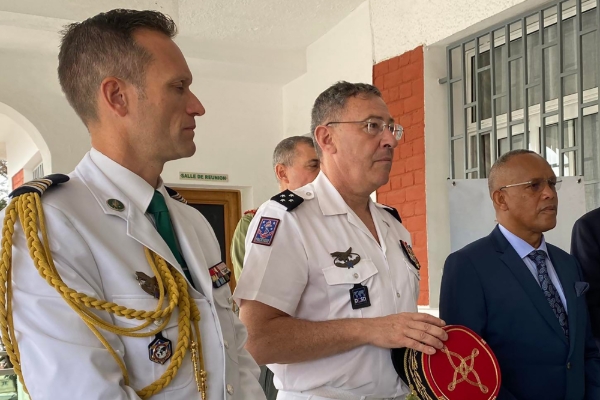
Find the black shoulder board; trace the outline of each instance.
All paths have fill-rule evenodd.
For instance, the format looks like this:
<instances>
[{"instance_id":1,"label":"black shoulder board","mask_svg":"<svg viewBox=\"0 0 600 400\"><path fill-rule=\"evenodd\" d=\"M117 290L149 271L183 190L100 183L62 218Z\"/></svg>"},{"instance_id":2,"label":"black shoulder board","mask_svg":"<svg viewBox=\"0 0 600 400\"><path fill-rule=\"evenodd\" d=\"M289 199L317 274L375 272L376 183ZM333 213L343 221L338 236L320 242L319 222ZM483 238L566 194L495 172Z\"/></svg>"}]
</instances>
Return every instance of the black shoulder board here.
<instances>
[{"instance_id":1,"label":"black shoulder board","mask_svg":"<svg viewBox=\"0 0 600 400\"><path fill-rule=\"evenodd\" d=\"M33 180L25 183L10 193L8 197L13 198L24 194L37 192L41 196L49 188L69 181L69 176L62 174L52 174L42 178Z\"/></svg>"},{"instance_id":2,"label":"black shoulder board","mask_svg":"<svg viewBox=\"0 0 600 400\"><path fill-rule=\"evenodd\" d=\"M296 194L289 190L286 190L272 197L271 200L283 205L286 207L287 211L292 211L297 207L305 201L301 196L296 195Z\"/></svg>"},{"instance_id":3,"label":"black shoulder board","mask_svg":"<svg viewBox=\"0 0 600 400\"><path fill-rule=\"evenodd\" d=\"M401 223L402 223L401 217L400 216L398 212L395 208L387 206L384 206L383 209L390 213L393 217Z\"/></svg>"},{"instance_id":4,"label":"black shoulder board","mask_svg":"<svg viewBox=\"0 0 600 400\"><path fill-rule=\"evenodd\" d=\"M165 188L170 197L176 200L185 204L188 204L186 200L176 191L166 186L165 187Z\"/></svg>"}]
</instances>

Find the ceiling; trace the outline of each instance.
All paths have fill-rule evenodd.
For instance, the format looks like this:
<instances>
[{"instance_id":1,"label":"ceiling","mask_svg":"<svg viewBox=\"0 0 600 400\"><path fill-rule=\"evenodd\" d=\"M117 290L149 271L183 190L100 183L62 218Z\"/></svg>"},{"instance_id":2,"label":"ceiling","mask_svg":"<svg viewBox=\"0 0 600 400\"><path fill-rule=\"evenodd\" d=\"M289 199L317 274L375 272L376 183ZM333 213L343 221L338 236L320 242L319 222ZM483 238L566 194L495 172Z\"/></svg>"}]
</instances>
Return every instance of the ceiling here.
<instances>
[{"instance_id":1,"label":"ceiling","mask_svg":"<svg viewBox=\"0 0 600 400\"><path fill-rule=\"evenodd\" d=\"M47 51L56 52L59 41L58 31L67 23L82 20L103 11L116 8L153 9L169 14L177 23L180 31L177 40L187 58L198 58L206 70L213 70L221 75L226 74L231 66L233 78L266 80L275 83L286 83L305 72L305 48L322 36L366 0L106 0L101 2L90 0L0 0L0 48L20 49L34 47ZM250 73L240 69L240 64L250 66Z\"/></svg>"}]
</instances>

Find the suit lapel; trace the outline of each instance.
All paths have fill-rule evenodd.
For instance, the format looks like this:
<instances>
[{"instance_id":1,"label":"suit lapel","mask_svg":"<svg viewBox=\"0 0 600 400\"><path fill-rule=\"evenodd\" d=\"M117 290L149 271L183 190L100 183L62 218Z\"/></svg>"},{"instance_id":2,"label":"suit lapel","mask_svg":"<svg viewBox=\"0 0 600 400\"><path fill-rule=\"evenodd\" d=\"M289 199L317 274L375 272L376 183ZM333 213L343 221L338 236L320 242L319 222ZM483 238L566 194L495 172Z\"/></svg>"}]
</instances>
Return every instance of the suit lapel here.
<instances>
[{"instance_id":1,"label":"suit lapel","mask_svg":"<svg viewBox=\"0 0 600 400\"><path fill-rule=\"evenodd\" d=\"M574 283L576 279L573 276L569 268L576 268L572 260L562 256L560 252L556 251L550 246L548 245L548 250L551 261L562 287L567 305L567 312L569 327L569 334L570 346L569 357L570 357L574 349L576 335L577 319L577 313L576 296L574 288Z\"/></svg>"},{"instance_id":2,"label":"suit lapel","mask_svg":"<svg viewBox=\"0 0 600 400\"><path fill-rule=\"evenodd\" d=\"M497 251L501 253L500 259L512 273L538 311L543 317L549 325L552 330L567 344L567 340L565 335L541 288L525 264L501 232L497 226L492 233L497 245Z\"/></svg>"},{"instance_id":3,"label":"suit lapel","mask_svg":"<svg viewBox=\"0 0 600 400\"><path fill-rule=\"evenodd\" d=\"M88 153L77 167L77 171L83 182L88 188L106 214L115 216L124 220L127 225L127 234L142 245L148 248L163 258L180 271L182 271L174 256L166 243L159 234L155 228L142 211L137 208L104 174L93 162ZM122 211L115 211L106 204L108 199L116 199L122 202L126 208Z\"/></svg>"}]
</instances>

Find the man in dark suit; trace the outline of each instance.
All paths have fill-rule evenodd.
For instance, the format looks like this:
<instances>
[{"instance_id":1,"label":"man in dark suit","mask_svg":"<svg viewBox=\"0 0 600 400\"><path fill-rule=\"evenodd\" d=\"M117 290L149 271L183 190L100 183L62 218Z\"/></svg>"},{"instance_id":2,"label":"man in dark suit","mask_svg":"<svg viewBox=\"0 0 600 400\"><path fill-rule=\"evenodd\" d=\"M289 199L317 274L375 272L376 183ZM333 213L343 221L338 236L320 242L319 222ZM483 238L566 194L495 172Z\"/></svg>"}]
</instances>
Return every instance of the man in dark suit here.
<instances>
[{"instance_id":1,"label":"man in dark suit","mask_svg":"<svg viewBox=\"0 0 600 400\"><path fill-rule=\"evenodd\" d=\"M592 332L600 349L600 208L589 212L580 218L573 227L571 243L571 254L575 256L579 262L582 268L584 277L590 286L586 296L590 317Z\"/></svg>"},{"instance_id":2,"label":"man in dark suit","mask_svg":"<svg viewBox=\"0 0 600 400\"><path fill-rule=\"evenodd\" d=\"M499 225L487 236L450 255L446 261L442 281L439 316L449 324L460 324L469 327L484 338L496 354L502 372L502 387L497 400L583 400L600 399L600 354L593 340L584 294L588 286L583 280L581 270L575 258L560 249L545 242L543 233L555 227L558 202L556 191L560 184L548 163L537 154L527 150L516 150L499 157L489 174L489 187ZM473 366L477 371L477 360Z\"/></svg>"}]
</instances>

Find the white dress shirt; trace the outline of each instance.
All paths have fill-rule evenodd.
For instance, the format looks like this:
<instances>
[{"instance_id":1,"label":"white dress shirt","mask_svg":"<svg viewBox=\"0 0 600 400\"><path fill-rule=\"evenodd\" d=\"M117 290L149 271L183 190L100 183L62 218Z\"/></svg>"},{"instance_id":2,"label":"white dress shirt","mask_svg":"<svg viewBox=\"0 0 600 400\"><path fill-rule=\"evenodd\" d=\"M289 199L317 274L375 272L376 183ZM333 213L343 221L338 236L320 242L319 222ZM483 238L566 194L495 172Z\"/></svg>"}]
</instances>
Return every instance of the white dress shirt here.
<instances>
[{"instance_id":1,"label":"white dress shirt","mask_svg":"<svg viewBox=\"0 0 600 400\"><path fill-rule=\"evenodd\" d=\"M301 205L290 211L276 201L268 201L259 208L248 229L244 268L234 296L238 302L243 299L259 301L299 319L314 321L323 321L350 318L373 318L404 312L416 312L419 289L419 272L404 254L399 241L411 242L410 232L382 206L369 200L369 207L379 238L379 243L365 225L349 207L322 171L313 182L293 192L305 199ZM393 368L390 350L368 345L364 345L346 352L321 359L298 363L269 365L275 376L275 387L286 392L308 392L313 394L334 392L357 396L371 396L377 398L394 398L406 394L408 390ZM252 243L262 217L280 220L270 246ZM356 283L368 287L371 306L358 309L352 309L350 293ZM346 252L349 248L362 259L351 268L335 266L332 252Z\"/></svg>"},{"instance_id":2,"label":"white dress shirt","mask_svg":"<svg viewBox=\"0 0 600 400\"><path fill-rule=\"evenodd\" d=\"M539 286L540 284L538 277L537 267L533 261L527 256L532 252L536 250L543 250L546 254L546 265L549 277L556 288L565 309L568 313L567 304L562 286L553 265L549 255L544 237L542 235L542 240L540 246L536 249L525 241L512 233L500 224L499 225L499 229L523 261L532 274Z\"/></svg>"}]
</instances>

